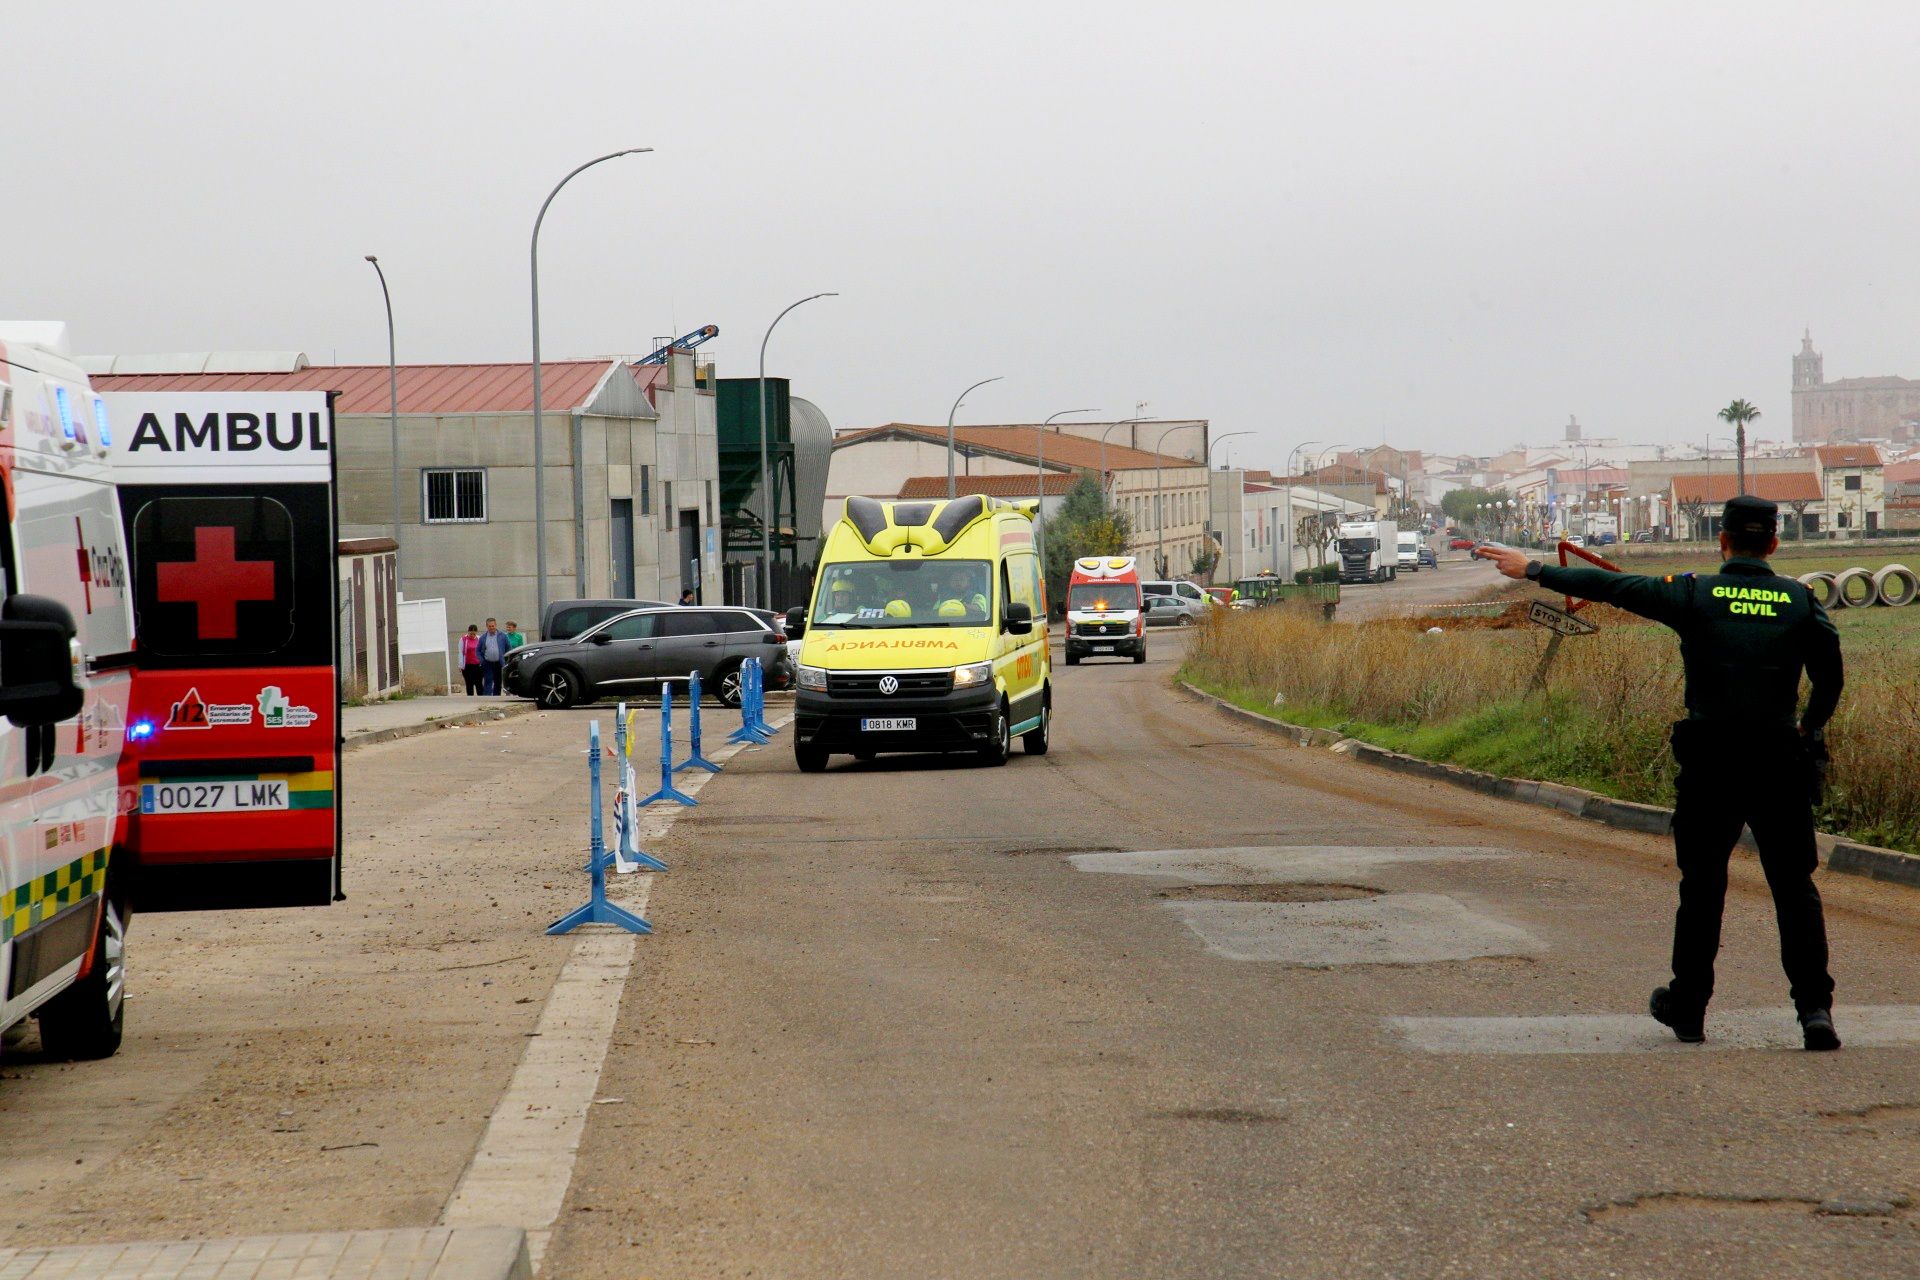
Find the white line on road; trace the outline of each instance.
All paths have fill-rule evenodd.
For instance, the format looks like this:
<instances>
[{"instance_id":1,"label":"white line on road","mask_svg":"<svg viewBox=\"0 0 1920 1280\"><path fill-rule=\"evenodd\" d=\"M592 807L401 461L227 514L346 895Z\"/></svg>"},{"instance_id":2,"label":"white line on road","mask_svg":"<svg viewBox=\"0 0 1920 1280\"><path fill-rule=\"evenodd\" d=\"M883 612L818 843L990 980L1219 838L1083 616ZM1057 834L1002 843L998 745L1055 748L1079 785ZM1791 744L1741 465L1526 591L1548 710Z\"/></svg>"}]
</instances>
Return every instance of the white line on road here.
<instances>
[{"instance_id":1,"label":"white line on road","mask_svg":"<svg viewBox=\"0 0 1920 1280\"><path fill-rule=\"evenodd\" d=\"M441 1215L440 1225L451 1227L507 1225L525 1228L533 1267L538 1272L568 1189L639 939L626 932L580 932L504 1094L490 1117L474 1155ZM643 916L655 876L643 873L609 880L609 899ZM662 811L642 812L637 832L643 847L666 834L682 810L675 804ZM701 770L675 784L694 797L714 775ZM744 748L732 743L709 754L721 764Z\"/></svg>"}]
</instances>

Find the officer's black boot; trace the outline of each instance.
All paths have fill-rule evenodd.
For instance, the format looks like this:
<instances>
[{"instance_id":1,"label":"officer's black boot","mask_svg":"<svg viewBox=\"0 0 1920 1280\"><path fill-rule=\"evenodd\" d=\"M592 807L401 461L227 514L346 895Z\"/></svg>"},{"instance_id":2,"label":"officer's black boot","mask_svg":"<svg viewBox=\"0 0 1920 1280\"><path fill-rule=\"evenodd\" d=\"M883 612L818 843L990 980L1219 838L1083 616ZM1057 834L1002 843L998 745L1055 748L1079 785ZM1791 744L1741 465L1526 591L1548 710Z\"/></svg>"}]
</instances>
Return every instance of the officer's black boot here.
<instances>
[{"instance_id":1,"label":"officer's black boot","mask_svg":"<svg viewBox=\"0 0 1920 1280\"><path fill-rule=\"evenodd\" d=\"M1650 999L1649 1012L1654 1019L1672 1029L1677 1039L1684 1043L1700 1043L1704 1041L1704 1011L1681 1008L1675 1000L1668 986L1654 988Z\"/></svg>"},{"instance_id":2,"label":"officer's black boot","mask_svg":"<svg viewBox=\"0 0 1920 1280\"><path fill-rule=\"evenodd\" d=\"M1835 1028L1829 1009L1814 1009L1800 1015L1805 1050L1813 1051L1830 1051L1839 1049L1842 1043Z\"/></svg>"}]
</instances>

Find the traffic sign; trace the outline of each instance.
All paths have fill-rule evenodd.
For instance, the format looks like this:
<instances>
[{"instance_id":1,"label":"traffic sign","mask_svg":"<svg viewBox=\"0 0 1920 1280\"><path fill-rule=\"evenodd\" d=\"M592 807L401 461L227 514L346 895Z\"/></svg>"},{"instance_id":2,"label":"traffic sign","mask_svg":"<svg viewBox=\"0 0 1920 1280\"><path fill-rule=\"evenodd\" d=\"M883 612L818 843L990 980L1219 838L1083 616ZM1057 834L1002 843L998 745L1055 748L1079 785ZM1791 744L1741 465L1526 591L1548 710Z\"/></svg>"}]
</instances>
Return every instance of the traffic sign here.
<instances>
[{"instance_id":1,"label":"traffic sign","mask_svg":"<svg viewBox=\"0 0 1920 1280\"><path fill-rule=\"evenodd\" d=\"M1577 636L1594 634L1599 630L1596 625L1552 605L1536 600L1529 603L1528 617L1529 621L1547 628L1559 636Z\"/></svg>"}]
</instances>

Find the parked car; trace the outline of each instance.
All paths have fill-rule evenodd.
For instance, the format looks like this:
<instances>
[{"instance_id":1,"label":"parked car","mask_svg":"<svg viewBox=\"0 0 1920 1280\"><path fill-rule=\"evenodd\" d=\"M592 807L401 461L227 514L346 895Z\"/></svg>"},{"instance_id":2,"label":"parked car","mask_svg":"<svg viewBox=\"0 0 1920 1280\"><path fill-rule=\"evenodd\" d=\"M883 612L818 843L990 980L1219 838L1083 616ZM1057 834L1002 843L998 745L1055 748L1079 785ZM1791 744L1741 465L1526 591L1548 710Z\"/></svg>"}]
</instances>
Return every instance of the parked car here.
<instances>
[{"instance_id":1,"label":"parked car","mask_svg":"<svg viewBox=\"0 0 1920 1280\"><path fill-rule=\"evenodd\" d=\"M1216 605L1210 604L1196 604L1178 596L1159 595L1146 598L1144 618L1147 627L1168 626L1189 627L1207 616Z\"/></svg>"},{"instance_id":2,"label":"parked car","mask_svg":"<svg viewBox=\"0 0 1920 1280\"><path fill-rule=\"evenodd\" d=\"M1466 537L1453 537L1449 543L1449 550L1472 550L1476 544L1474 540Z\"/></svg>"},{"instance_id":3,"label":"parked car","mask_svg":"<svg viewBox=\"0 0 1920 1280\"><path fill-rule=\"evenodd\" d=\"M553 600L548 604L536 636L542 640L567 640L579 635L592 626L634 609L650 607L665 607L668 602L655 600L623 598Z\"/></svg>"},{"instance_id":4,"label":"parked car","mask_svg":"<svg viewBox=\"0 0 1920 1280\"><path fill-rule=\"evenodd\" d=\"M737 607L655 606L626 611L600 622L568 640L534 642L510 652L504 674L508 694L532 699L544 708L559 709L609 696L632 695L657 689L663 680L678 680L698 669L704 688L730 707L740 704L740 668L747 657L762 658L768 689L790 688L795 670L782 633L769 624L760 611Z\"/></svg>"},{"instance_id":5,"label":"parked car","mask_svg":"<svg viewBox=\"0 0 1920 1280\"><path fill-rule=\"evenodd\" d=\"M1595 537L1593 541L1593 545L1598 546L1605 546L1615 544L1618 540L1617 535L1611 532L1602 532Z\"/></svg>"},{"instance_id":6,"label":"parked car","mask_svg":"<svg viewBox=\"0 0 1920 1280\"><path fill-rule=\"evenodd\" d=\"M1641 543L1653 541L1653 534L1651 529L1641 529L1633 532L1630 536L1630 541L1634 543Z\"/></svg>"},{"instance_id":7,"label":"parked car","mask_svg":"<svg viewBox=\"0 0 1920 1280\"><path fill-rule=\"evenodd\" d=\"M1431 546L1423 543L1418 550L1418 562L1421 567L1438 568L1437 552Z\"/></svg>"},{"instance_id":8,"label":"parked car","mask_svg":"<svg viewBox=\"0 0 1920 1280\"><path fill-rule=\"evenodd\" d=\"M1563 540L1571 546L1578 547L1586 547L1586 541L1582 535L1576 534L1568 534Z\"/></svg>"}]
</instances>

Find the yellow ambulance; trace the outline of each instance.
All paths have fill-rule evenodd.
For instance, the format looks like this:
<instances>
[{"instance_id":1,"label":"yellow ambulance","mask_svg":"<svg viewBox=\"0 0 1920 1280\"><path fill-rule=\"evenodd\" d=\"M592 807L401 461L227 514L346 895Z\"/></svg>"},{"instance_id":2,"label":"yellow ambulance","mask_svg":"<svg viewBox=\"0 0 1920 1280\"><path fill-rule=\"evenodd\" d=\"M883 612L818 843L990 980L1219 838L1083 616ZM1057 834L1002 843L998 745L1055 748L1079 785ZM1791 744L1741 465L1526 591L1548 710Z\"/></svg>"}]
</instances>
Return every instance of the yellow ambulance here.
<instances>
[{"instance_id":1,"label":"yellow ambulance","mask_svg":"<svg viewBox=\"0 0 1920 1280\"><path fill-rule=\"evenodd\" d=\"M810 607L790 610L787 635L802 638L796 694L795 756L801 771L820 772L835 752L868 761L881 752L966 752L983 764L1004 765L1016 736L1028 754L1044 755L1049 746L1052 696L1043 577L1034 544L1033 502L1006 502L975 495L940 502L888 501L853 496L825 540Z\"/></svg>"}]
</instances>

